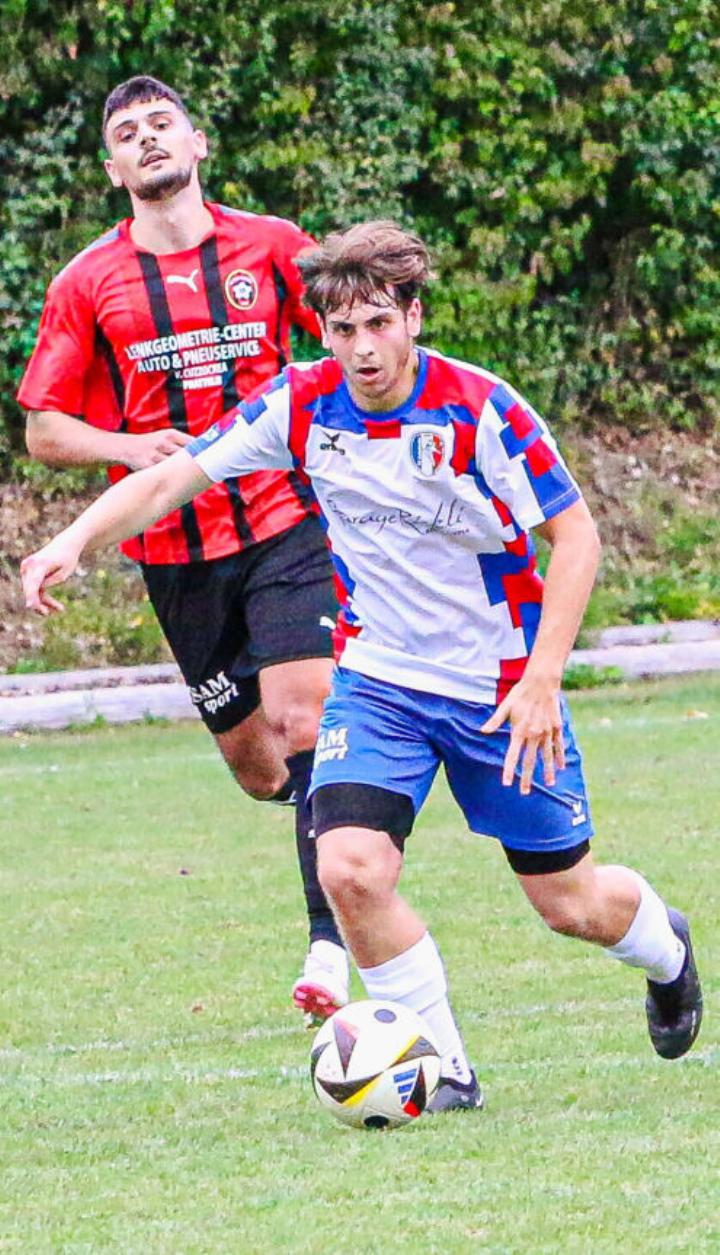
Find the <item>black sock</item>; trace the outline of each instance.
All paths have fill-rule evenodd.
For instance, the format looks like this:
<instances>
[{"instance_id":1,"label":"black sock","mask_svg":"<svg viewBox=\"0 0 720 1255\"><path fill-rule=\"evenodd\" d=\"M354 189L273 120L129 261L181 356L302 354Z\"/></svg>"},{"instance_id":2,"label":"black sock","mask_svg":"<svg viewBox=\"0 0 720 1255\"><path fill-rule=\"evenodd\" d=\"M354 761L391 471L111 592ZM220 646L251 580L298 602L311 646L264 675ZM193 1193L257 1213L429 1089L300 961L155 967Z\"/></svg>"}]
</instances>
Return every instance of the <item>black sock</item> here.
<instances>
[{"instance_id":1,"label":"black sock","mask_svg":"<svg viewBox=\"0 0 720 1255\"><path fill-rule=\"evenodd\" d=\"M317 877L317 855L315 838L309 836L312 826L312 818L307 796L315 751L309 750L292 755L286 760L291 781L296 793L295 817L297 850L308 914L310 942L324 939L339 945L343 944L331 910Z\"/></svg>"}]
</instances>

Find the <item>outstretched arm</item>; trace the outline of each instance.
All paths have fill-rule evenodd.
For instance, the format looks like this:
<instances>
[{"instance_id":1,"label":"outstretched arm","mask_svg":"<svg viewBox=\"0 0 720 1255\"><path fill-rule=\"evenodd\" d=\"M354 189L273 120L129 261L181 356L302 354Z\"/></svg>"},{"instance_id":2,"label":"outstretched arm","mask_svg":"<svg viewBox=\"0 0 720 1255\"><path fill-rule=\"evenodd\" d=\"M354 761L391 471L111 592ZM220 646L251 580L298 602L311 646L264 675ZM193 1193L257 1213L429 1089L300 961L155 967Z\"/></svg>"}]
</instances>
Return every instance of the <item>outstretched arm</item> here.
<instances>
[{"instance_id":1,"label":"outstretched arm","mask_svg":"<svg viewBox=\"0 0 720 1255\"><path fill-rule=\"evenodd\" d=\"M83 552L124 540L142 531L207 488L211 481L187 452L181 450L157 464L128 476L108 489L71 524L40 550L26 558L20 566L26 606L44 616L63 608L47 591L49 587L63 582L73 573Z\"/></svg>"},{"instance_id":2,"label":"outstretched arm","mask_svg":"<svg viewBox=\"0 0 720 1255\"><path fill-rule=\"evenodd\" d=\"M581 499L537 528L553 548L545 580L543 607L537 636L524 674L482 729L486 733L495 732L508 718L512 729L510 745L504 762L503 785L512 785L517 768L521 769L520 792L529 793L538 752L543 760L545 783L554 785L556 768L564 768L564 754L559 696L563 670L581 623L593 585L599 560L600 544L595 525L585 502Z\"/></svg>"},{"instance_id":3,"label":"outstretched arm","mask_svg":"<svg viewBox=\"0 0 720 1255\"><path fill-rule=\"evenodd\" d=\"M55 410L29 411L27 416L26 443L30 456L50 466L76 466L122 464L134 471L153 465L171 455L190 441L191 435L170 427L142 434L137 434L101 429L71 415Z\"/></svg>"}]
</instances>

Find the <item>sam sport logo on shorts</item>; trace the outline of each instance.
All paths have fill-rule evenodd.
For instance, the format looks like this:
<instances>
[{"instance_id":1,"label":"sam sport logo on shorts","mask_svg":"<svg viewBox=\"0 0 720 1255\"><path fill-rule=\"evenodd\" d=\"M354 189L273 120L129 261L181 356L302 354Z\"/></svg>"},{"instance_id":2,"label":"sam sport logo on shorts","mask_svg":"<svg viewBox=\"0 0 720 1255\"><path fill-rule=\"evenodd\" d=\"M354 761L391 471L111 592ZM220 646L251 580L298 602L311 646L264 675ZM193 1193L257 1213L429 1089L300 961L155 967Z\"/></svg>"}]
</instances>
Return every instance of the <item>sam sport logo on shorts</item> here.
<instances>
[{"instance_id":1,"label":"sam sport logo on shorts","mask_svg":"<svg viewBox=\"0 0 720 1255\"><path fill-rule=\"evenodd\" d=\"M346 725L338 728L332 728L320 731L317 742L314 763L316 767L325 762L335 760L343 760L348 752L348 727Z\"/></svg>"},{"instance_id":2,"label":"sam sport logo on shorts","mask_svg":"<svg viewBox=\"0 0 720 1255\"><path fill-rule=\"evenodd\" d=\"M196 686L191 686L189 690L193 704L202 707L207 713L212 714L228 704L238 693L237 685L228 679L224 671L219 671L216 676L208 679Z\"/></svg>"},{"instance_id":3,"label":"sam sport logo on shorts","mask_svg":"<svg viewBox=\"0 0 720 1255\"><path fill-rule=\"evenodd\" d=\"M433 477L441 467L445 459L446 450L444 439L439 433L429 430L422 430L414 434L410 442L410 452L412 460L421 475L427 478Z\"/></svg>"},{"instance_id":4,"label":"sam sport logo on shorts","mask_svg":"<svg viewBox=\"0 0 720 1255\"><path fill-rule=\"evenodd\" d=\"M257 281L251 273L244 269L235 269L227 275L225 282L225 291L227 299L234 308L243 311L251 310L258 299L258 288Z\"/></svg>"}]
</instances>

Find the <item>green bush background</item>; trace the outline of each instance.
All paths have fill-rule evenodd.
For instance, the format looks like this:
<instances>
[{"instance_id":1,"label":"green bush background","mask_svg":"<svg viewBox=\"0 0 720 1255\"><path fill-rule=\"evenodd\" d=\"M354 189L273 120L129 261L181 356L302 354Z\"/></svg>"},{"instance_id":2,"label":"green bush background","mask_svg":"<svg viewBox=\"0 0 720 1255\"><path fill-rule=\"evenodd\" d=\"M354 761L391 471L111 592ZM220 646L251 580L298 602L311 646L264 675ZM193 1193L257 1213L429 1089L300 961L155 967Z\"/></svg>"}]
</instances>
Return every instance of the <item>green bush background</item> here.
<instances>
[{"instance_id":1,"label":"green bush background","mask_svg":"<svg viewBox=\"0 0 720 1255\"><path fill-rule=\"evenodd\" d=\"M98 130L103 97L112 86L132 73L149 72L167 80L186 96L213 144L205 182L212 198L297 219L315 233L371 215L391 215L420 230L435 247L438 276L431 295L428 335L439 346L509 375L553 421L585 424L619 422L635 431L660 425L712 430L720 412L720 25L716 0L487 0L483 3L417 3L413 0L209 3L204 0L99 0L71 3L42 0L0 0L4 31L0 53L0 319L5 352L0 359L0 444L7 458L20 447L22 416L11 398L32 343L47 280L67 259L127 210L124 198L111 192L102 170Z\"/></svg>"}]
</instances>

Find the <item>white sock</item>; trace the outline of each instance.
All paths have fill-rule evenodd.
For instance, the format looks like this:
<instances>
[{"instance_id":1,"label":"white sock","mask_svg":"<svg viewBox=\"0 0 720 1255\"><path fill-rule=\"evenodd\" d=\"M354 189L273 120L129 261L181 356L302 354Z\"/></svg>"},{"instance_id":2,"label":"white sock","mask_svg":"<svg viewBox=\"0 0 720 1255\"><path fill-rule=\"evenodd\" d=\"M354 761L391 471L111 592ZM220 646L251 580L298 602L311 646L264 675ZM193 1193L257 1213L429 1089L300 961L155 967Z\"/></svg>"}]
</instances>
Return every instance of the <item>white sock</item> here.
<instances>
[{"instance_id":1,"label":"white sock","mask_svg":"<svg viewBox=\"0 0 720 1255\"><path fill-rule=\"evenodd\" d=\"M669 983L677 978L682 969L686 951L684 944L672 930L665 905L659 896L642 876L630 869L625 869L636 879L640 892L640 902L635 916L625 936L615 945L606 949L606 953L630 966L643 968L648 978L658 983Z\"/></svg>"},{"instance_id":2,"label":"white sock","mask_svg":"<svg viewBox=\"0 0 720 1255\"><path fill-rule=\"evenodd\" d=\"M446 975L440 954L430 934L426 932L420 940L403 953L377 966L358 970L369 998L397 1002L415 1011L425 1020L442 1058L441 1075L467 1083L472 1077L462 1040L448 1001Z\"/></svg>"}]
</instances>

